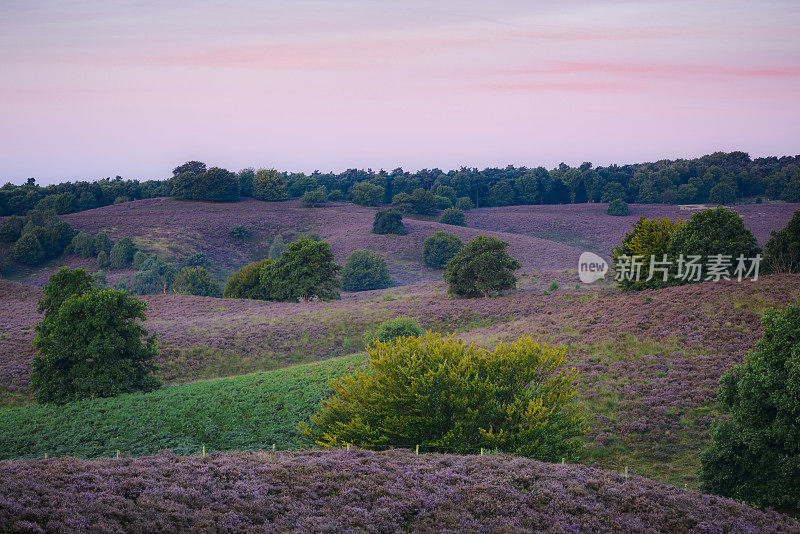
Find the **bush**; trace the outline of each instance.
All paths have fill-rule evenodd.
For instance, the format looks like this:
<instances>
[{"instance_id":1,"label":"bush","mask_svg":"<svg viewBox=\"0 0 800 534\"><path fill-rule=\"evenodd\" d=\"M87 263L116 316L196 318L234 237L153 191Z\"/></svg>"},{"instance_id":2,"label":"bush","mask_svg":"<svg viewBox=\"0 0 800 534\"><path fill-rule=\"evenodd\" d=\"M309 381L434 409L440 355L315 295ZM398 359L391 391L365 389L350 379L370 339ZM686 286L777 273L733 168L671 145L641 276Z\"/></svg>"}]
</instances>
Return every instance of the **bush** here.
<instances>
[{"instance_id":1,"label":"bush","mask_svg":"<svg viewBox=\"0 0 800 534\"><path fill-rule=\"evenodd\" d=\"M611 204L614 200L618 200L625 202L627 198L627 194L623 185L618 182L608 182L603 188L601 198L601 202L602 202Z\"/></svg>"},{"instance_id":2,"label":"bush","mask_svg":"<svg viewBox=\"0 0 800 534\"><path fill-rule=\"evenodd\" d=\"M627 233L624 237L621 244L612 251L611 258L617 270L627 269L625 274L631 270L623 265L630 265L634 256L642 256L640 274L638 282L634 276L625 276L617 283L622 290L636 290L662 287L670 283L669 276L667 281L663 281L663 274L654 273L653 279L649 280L651 254L659 261L663 261L663 256L668 253L671 239L682 226L682 221L678 220L673 221L667 218L661 218L647 219L641 216L632 226L632 231Z\"/></svg>"},{"instance_id":3,"label":"bush","mask_svg":"<svg viewBox=\"0 0 800 534\"><path fill-rule=\"evenodd\" d=\"M425 215L431 215L436 213L437 208L436 201L432 192L422 188L416 188L411 195L411 200L414 212Z\"/></svg>"},{"instance_id":4,"label":"bush","mask_svg":"<svg viewBox=\"0 0 800 534\"><path fill-rule=\"evenodd\" d=\"M283 174L273 169L259 169L253 177L252 188L252 196L257 199L267 201L282 201L289 198L288 190L285 178Z\"/></svg>"},{"instance_id":5,"label":"bush","mask_svg":"<svg viewBox=\"0 0 800 534\"><path fill-rule=\"evenodd\" d=\"M37 232L30 231L17 240L13 247L13 252L15 260L20 263L33 266L42 263L46 258L45 252L37 236Z\"/></svg>"},{"instance_id":6,"label":"bush","mask_svg":"<svg viewBox=\"0 0 800 534\"><path fill-rule=\"evenodd\" d=\"M441 210L445 210L453 207L453 203L451 199L445 196L438 195L434 195L434 199L436 203L437 209Z\"/></svg>"},{"instance_id":7,"label":"bush","mask_svg":"<svg viewBox=\"0 0 800 534\"><path fill-rule=\"evenodd\" d=\"M733 204L736 199L736 189L731 185L725 182L716 184L710 191L709 196L709 203L720 205Z\"/></svg>"},{"instance_id":8,"label":"bush","mask_svg":"<svg viewBox=\"0 0 800 534\"><path fill-rule=\"evenodd\" d=\"M155 337L151 336L142 342L148 332L134 321L145 321L146 304L118 290L95 288L93 279L82 269L61 269L44 288L44 296L39 302L39 312L45 316L36 326L37 336L33 343L40 353L32 362L31 385L37 402L61 404L81 399L113 396L128 392L158 388L158 380L151 374L156 370L152 361L157 354Z\"/></svg>"},{"instance_id":9,"label":"bush","mask_svg":"<svg viewBox=\"0 0 800 534\"><path fill-rule=\"evenodd\" d=\"M138 268L139 270L131 276L129 290L134 293L139 294L150 294L159 293L166 294L171 288L178 274L178 267L175 263L169 262L165 262L155 255L151 256L145 256ZM137 251L134 261L135 266L137 262L136 257L142 258Z\"/></svg>"},{"instance_id":10,"label":"bush","mask_svg":"<svg viewBox=\"0 0 800 534\"><path fill-rule=\"evenodd\" d=\"M771 236L765 246L765 267L768 272L795 273L800 273L800 211L796 211L786 227L778 231L771 232Z\"/></svg>"},{"instance_id":11,"label":"bush","mask_svg":"<svg viewBox=\"0 0 800 534\"><path fill-rule=\"evenodd\" d=\"M365 250L361 250L351 253L342 271L342 277L341 286L343 290L350 291L361 291L388 288L391 284L391 280L385 260L378 255Z\"/></svg>"},{"instance_id":12,"label":"bush","mask_svg":"<svg viewBox=\"0 0 800 534\"><path fill-rule=\"evenodd\" d=\"M628 204L623 200L618 198L612 200L609 204L607 211L607 215L618 216L627 216L629 213Z\"/></svg>"},{"instance_id":13,"label":"bush","mask_svg":"<svg viewBox=\"0 0 800 534\"><path fill-rule=\"evenodd\" d=\"M408 194L404 192L395 194L392 198L392 205L395 210L401 213L410 213L414 211L414 207L412 197Z\"/></svg>"},{"instance_id":14,"label":"bush","mask_svg":"<svg viewBox=\"0 0 800 534\"><path fill-rule=\"evenodd\" d=\"M229 236L234 239L239 240L246 240L250 238L252 234L246 227L241 225L233 226L229 231Z\"/></svg>"},{"instance_id":15,"label":"bush","mask_svg":"<svg viewBox=\"0 0 800 534\"><path fill-rule=\"evenodd\" d=\"M106 255L110 254L112 246L111 241L107 234L103 232L98 232L94 238L94 249L96 253L105 252Z\"/></svg>"},{"instance_id":16,"label":"bush","mask_svg":"<svg viewBox=\"0 0 800 534\"><path fill-rule=\"evenodd\" d=\"M264 294L270 300L296 302L300 299L307 301L314 298L321 300L335 300L339 298L338 288L340 283L335 276L341 268L333 262L334 258L328 243L305 238L289 244L278 260L268 263L262 268L260 281Z\"/></svg>"},{"instance_id":17,"label":"bush","mask_svg":"<svg viewBox=\"0 0 800 534\"><path fill-rule=\"evenodd\" d=\"M704 260L714 255L727 255L731 257L735 264L737 257L742 255L746 258L752 258L761 252L756 240L752 233L746 229L740 216L734 211L720 207L720 208L704 210L693 214L689 221L684 225L671 237L668 251L671 257L676 258L680 256L698 255L702 256Z\"/></svg>"},{"instance_id":18,"label":"bush","mask_svg":"<svg viewBox=\"0 0 800 534\"><path fill-rule=\"evenodd\" d=\"M465 215L463 211L457 208L449 208L444 211L439 220L440 223L444 224L460 226L465 226Z\"/></svg>"},{"instance_id":19,"label":"bush","mask_svg":"<svg viewBox=\"0 0 800 534\"><path fill-rule=\"evenodd\" d=\"M385 192L384 188L366 181L362 181L353 185L350 190L350 196L353 202L356 204L364 206L374 206L378 205L383 197Z\"/></svg>"},{"instance_id":20,"label":"bush","mask_svg":"<svg viewBox=\"0 0 800 534\"><path fill-rule=\"evenodd\" d=\"M113 269L122 269L132 263L134 255L137 249L131 238L123 238L114 245L109 256L110 266Z\"/></svg>"},{"instance_id":21,"label":"bush","mask_svg":"<svg viewBox=\"0 0 800 534\"><path fill-rule=\"evenodd\" d=\"M772 506L778 508L800 509L800 376L800 307L790 305L783 311L768 311L762 319L763 335L753 351L746 356L744 363L726 372L720 381L718 397L730 416L712 427L712 446L701 454L702 469L700 475L703 491L718 494L763 506Z\"/></svg>"},{"instance_id":22,"label":"bush","mask_svg":"<svg viewBox=\"0 0 800 534\"><path fill-rule=\"evenodd\" d=\"M449 232L439 231L426 239L423 244L423 260L426 265L438 269L443 269L451 258L453 258L463 247L463 243L456 235Z\"/></svg>"},{"instance_id":23,"label":"bush","mask_svg":"<svg viewBox=\"0 0 800 534\"><path fill-rule=\"evenodd\" d=\"M305 192L300 198L301 204L306 207L318 207L327 202L327 190L324 185L312 191Z\"/></svg>"},{"instance_id":24,"label":"bush","mask_svg":"<svg viewBox=\"0 0 800 534\"><path fill-rule=\"evenodd\" d=\"M508 255L506 251L507 243L499 239L487 236L478 236L468 245L460 250L447 264L443 278L449 283L449 293L461 297L468 297L487 296L492 292L516 288L516 278L512 272L520 268L519 262Z\"/></svg>"},{"instance_id":25,"label":"bush","mask_svg":"<svg viewBox=\"0 0 800 534\"><path fill-rule=\"evenodd\" d=\"M551 292L559 289L559 284L557 280L552 280L548 287L548 291Z\"/></svg>"},{"instance_id":26,"label":"bush","mask_svg":"<svg viewBox=\"0 0 800 534\"><path fill-rule=\"evenodd\" d=\"M378 342L390 342L402 337L417 337L421 335L423 331L417 320L407 316L400 316L383 322L373 334L367 336L367 344Z\"/></svg>"},{"instance_id":27,"label":"bush","mask_svg":"<svg viewBox=\"0 0 800 534\"><path fill-rule=\"evenodd\" d=\"M269 296L264 293L260 279L262 269L271 262L271 259L265 259L248 265L231 275L226 284L223 294L224 297L230 298L269 300Z\"/></svg>"},{"instance_id":28,"label":"bush","mask_svg":"<svg viewBox=\"0 0 800 534\"><path fill-rule=\"evenodd\" d=\"M328 195L328 200L331 201L338 201L343 200L344 196L343 192L339 189L335 189L331 191L330 191Z\"/></svg>"},{"instance_id":29,"label":"bush","mask_svg":"<svg viewBox=\"0 0 800 534\"><path fill-rule=\"evenodd\" d=\"M196 252L192 254L183 258L180 262L182 267L200 267L211 268L211 262L206 255L202 252Z\"/></svg>"},{"instance_id":30,"label":"bush","mask_svg":"<svg viewBox=\"0 0 800 534\"><path fill-rule=\"evenodd\" d=\"M0 227L0 240L1 240L7 243L14 243L20 238L23 226L23 222L21 218L15 215L11 215Z\"/></svg>"},{"instance_id":31,"label":"bush","mask_svg":"<svg viewBox=\"0 0 800 534\"><path fill-rule=\"evenodd\" d=\"M98 254L96 260L97 266L103 269L110 267L110 261L107 253L101 250Z\"/></svg>"},{"instance_id":32,"label":"bush","mask_svg":"<svg viewBox=\"0 0 800 534\"><path fill-rule=\"evenodd\" d=\"M178 293L188 295L219 297L222 293L219 284L213 279L207 269L203 267L184 267L177 276L172 286L174 291Z\"/></svg>"},{"instance_id":33,"label":"bush","mask_svg":"<svg viewBox=\"0 0 800 534\"><path fill-rule=\"evenodd\" d=\"M276 234L269 248L268 253L268 259L278 259L286 248L284 240L281 234Z\"/></svg>"},{"instance_id":34,"label":"bush","mask_svg":"<svg viewBox=\"0 0 800 534\"><path fill-rule=\"evenodd\" d=\"M237 201L239 196L239 180L236 174L221 168L215 167L206 170L205 165L199 162L189 162L173 170L173 177L170 181L170 188L171 194L174 198L188 200L200 200L224 202Z\"/></svg>"},{"instance_id":35,"label":"bush","mask_svg":"<svg viewBox=\"0 0 800 534\"><path fill-rule=\"evenodd\" d=\"M80 232L72 239L71 246L72 252L77 255L87 258L95 257L96 255L94 244L94 238L89 234L85 232Z\"/></svg>"},{"instance_id":36,"label":"bush","mask_svg":"<svg viewBox=\"0 0 800 534\"><path fill-rule=\"evenodd\" d=\"M469 197L460 197L456 199L454 207L461 210L465 212L474 208L474 204Z\"/></svg>"},{"instance_id":37,"label":"bush","mask_svg":"<svg viewBox=\"0 0 800 534\"><path fill-rule=\"evenodd\" d=\"M543 346L526 337L512 344L500 344L492 351L469 345L458 338L429 333L424 336L398 339L393 342L375 342L366 347L371 361L368 369L331 382L335 395L323 402L318 413L311 418L310 423L300 425L307 446L338 447L351 443L367 449L412 448L418 445L428 450L466 453L488 448L549 461L577 458L583 447L584 424L574 401L576 369L563 367L567 360L565 349Z\"/></svg>"},{"instance_id":38,"label":"bush","mask_svg":"<svg viewBox=\"0 0 800 534\"><path fill-rule=\"evenodd\" d=\"M402 214L394 209L379 210L375 215L372 229L372 233L383 235L391 234L400 235L406 235L407 231L402 221Z\"/></svg>"}]
</instances>

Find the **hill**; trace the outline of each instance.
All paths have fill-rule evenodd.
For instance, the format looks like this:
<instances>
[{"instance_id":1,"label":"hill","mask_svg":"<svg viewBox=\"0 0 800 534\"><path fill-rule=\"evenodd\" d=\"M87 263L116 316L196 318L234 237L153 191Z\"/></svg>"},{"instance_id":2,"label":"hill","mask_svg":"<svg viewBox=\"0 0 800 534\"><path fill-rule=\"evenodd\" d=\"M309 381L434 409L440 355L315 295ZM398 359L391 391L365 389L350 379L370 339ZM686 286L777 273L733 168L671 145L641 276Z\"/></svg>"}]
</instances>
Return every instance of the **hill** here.
<instances>
[{"instance_id":1,"label":"hill","mask_svg":"<svg viewBox=\"0 0 800 534\"><path fill-rule=\"evenodd\" d=\"M548 464L506 455L488 456L415 455L406 451L371 452L342 450L286 453L235 453L182 457L165 454L152 457L87 461L70 458L0 463L0 524L7 530L36 530L81 531L89 527L98 532L140 531L302 532L520 532L586 533L607 532L800 532L800 522L773 511L759 511L728 499L701 494L584 466Z\"/></svg>"}]
</instances>

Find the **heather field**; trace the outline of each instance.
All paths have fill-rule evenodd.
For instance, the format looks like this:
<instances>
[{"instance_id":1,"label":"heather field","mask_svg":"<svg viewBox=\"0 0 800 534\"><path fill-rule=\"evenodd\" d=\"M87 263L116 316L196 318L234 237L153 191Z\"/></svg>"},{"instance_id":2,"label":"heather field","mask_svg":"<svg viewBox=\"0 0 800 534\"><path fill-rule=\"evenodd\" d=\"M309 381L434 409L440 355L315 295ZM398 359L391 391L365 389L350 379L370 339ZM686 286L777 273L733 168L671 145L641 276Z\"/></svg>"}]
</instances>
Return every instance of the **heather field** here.
<instances>
[{"instance_id":1,"label":"heather field","mask_svg":"<svg viewBox=\"0 0 800 534\"><path fill-rule=\"evenodd\" d=\"M773 511L759 511L728 499L697 493L579 465L548 464L508 455L464 456L425 454L417 456L407 451L370 452L341 450L285 453L243 452L182 457L164 454L158 456L87 461L69 458L0 463L0 525L7 531L112 532L442 532L548 532L557 533L638 532L701 533L749 532L753 533L800 532L800 522Z\"/></svg>"}]
</instances>

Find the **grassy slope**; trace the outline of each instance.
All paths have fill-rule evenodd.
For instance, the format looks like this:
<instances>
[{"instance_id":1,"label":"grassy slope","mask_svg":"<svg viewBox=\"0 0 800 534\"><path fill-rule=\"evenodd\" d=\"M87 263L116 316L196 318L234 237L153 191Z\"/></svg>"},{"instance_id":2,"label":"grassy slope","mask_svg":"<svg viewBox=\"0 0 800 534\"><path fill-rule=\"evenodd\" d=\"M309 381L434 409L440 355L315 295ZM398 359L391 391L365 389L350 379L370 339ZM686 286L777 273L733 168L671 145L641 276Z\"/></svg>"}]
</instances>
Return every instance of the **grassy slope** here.
<instances>
[{"instance_id":1,"label":"grassy slope","mask_svg":"<svg viewBox=\"0 0 800 534\"><path fill-rule=\"evenodd\" d=\"M355 355L322 363L297 366L271 372L163 388L155 392L76 402L63 406L33 405L0 411L0 459L19 458L40 458L44 456L75 456L88 458L115 455L118 449L124 454L140 455L153 454L163 449L171 449L179 454L197 454L205 444L207 450L254 450L271 448L274 443L278 449L297 448L299 435L295 425L312 414L321 399L329 394L328 378L350 374L365 361L363 356Z\"/></svg>"}]
</instances>

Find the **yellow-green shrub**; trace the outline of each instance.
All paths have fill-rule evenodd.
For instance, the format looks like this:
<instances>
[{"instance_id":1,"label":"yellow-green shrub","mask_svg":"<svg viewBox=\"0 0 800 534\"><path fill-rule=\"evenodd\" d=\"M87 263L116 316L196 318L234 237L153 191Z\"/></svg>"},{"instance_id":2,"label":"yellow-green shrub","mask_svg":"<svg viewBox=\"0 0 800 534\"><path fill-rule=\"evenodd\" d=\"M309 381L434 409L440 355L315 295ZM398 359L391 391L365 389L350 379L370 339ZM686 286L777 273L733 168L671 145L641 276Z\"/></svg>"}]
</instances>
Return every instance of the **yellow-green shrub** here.
<instances>
[{"instance_id":1,"label":"yellow-green shrub","mask_svg":"<svg viewBox=\"0 0 800 534\"><path fill-rule=\"evenodd\" d=\"M656 261L662 261L664 254L667 254L672 236L683 226L683 221L679 219L658 218L648 219L640 217L633 225L632 231L626 234L619 246L614 249L611 255L613 262L618 269L625 256L630 263L632 257L641 256L641 267L639 280L622 279L618 282L621 289L626 290L636 290L661 287L666 285L663 281L663 275L655 274L652 280L647 281L650 271L650 263L651 255L655 257Z\"/></svg>"}]
</instances>

